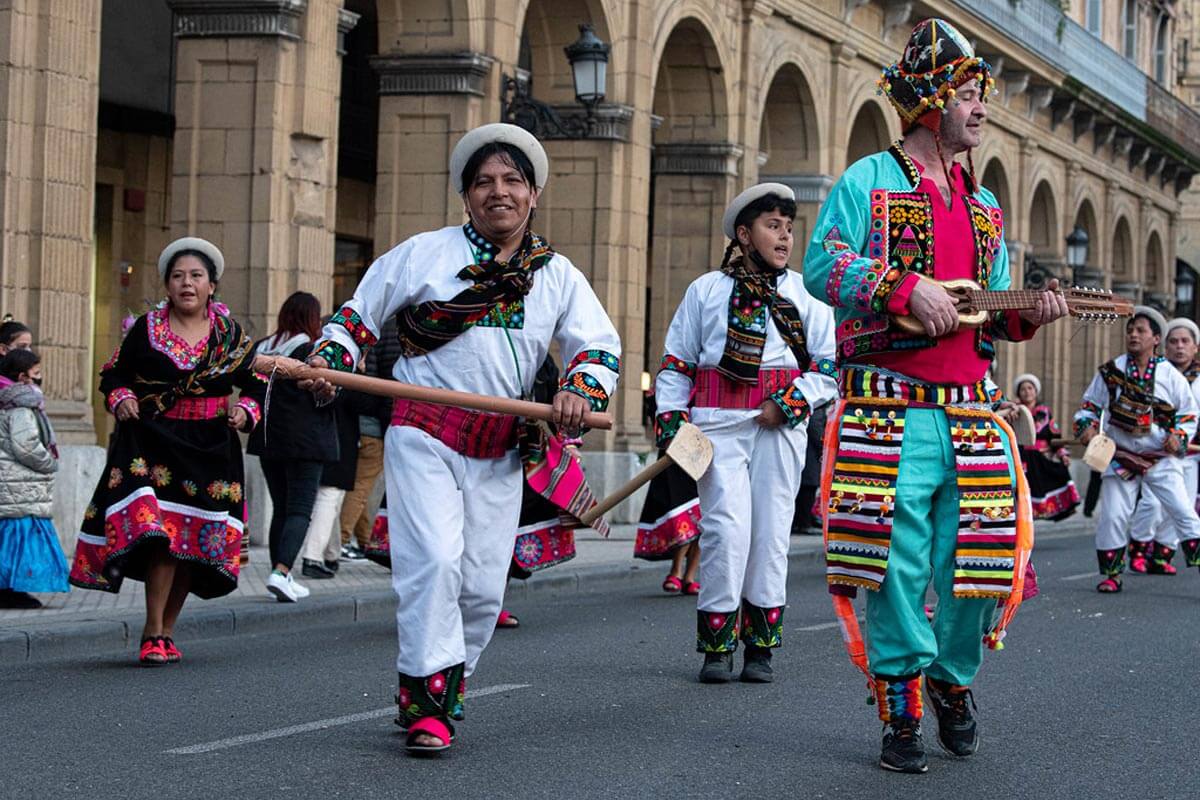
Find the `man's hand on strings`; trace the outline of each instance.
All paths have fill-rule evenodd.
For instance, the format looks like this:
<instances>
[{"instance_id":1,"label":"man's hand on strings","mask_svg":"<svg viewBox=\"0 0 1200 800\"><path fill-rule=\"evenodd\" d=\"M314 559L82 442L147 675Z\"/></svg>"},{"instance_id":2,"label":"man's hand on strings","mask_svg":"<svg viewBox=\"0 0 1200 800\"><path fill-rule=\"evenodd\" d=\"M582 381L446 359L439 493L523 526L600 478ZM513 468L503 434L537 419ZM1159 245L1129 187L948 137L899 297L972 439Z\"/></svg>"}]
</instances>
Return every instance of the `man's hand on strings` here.
<instances>
[{"instance_id":1,"label":"man's hand on strings","mask_svg":"<svg viewBox=\"0 0 1200 800\"><path fill-rule=\"evenodd\" d=\"M1038 297L1034 309L1020 312L1021 318L1032 325L1043 326L1060 318L1068 316L1069 311L1065 297L1059 293L1059 280L1051 279L1046 288Z\"/></svg>"}]
</instances>

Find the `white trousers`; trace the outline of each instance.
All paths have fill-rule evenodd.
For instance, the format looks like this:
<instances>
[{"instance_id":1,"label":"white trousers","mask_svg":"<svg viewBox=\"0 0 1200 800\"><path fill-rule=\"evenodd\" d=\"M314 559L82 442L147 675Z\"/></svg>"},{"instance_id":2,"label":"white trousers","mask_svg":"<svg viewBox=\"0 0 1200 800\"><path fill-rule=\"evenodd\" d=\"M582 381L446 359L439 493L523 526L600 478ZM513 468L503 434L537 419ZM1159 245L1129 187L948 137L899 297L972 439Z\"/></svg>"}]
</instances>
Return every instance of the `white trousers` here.
<instances>
[{"instance_id":1,"label":"white trousers","mask_svg":"<svg viewBox=\"0 0 1200 800\"><path fill-rule=\"evenodd\" d=\"M393 588L397 594L398 672L421 678L463 662L467 676L472 674L480 655L492 637L501 607L521 509L523 471L515 451L495 460L465 457L420 430L406 426L390 426L385 437L385 469Z\"/></svg>"},{"instance_id":2,"label":"white trousers","mask_svg":"<svg viewBox=\"0 0 1200 800\"><path fill-rule=\"evenodd\" d=\"M1152 495L1158 502L1167 523L1175 529L1175 541L1200 537L1200 520L1194 508L1194 491L1184 488L1183 460L1175 457L1161 458L1144 476L1126 481L1113 474L1110 467L1103 478L1099 511L1099 520L1095 536L1096 550L1113 550L1125 547L1129 540L1130 521L1134 513L1139 486L1142 490L1143 500Z\"/></svg>"},{"instance_id":3,"label":"white trousers","mask_svg":"<svg viewBox=\"0 0 1200 800\"><path fill-rule=\"evenodd\" d=\"M334 487L320 486L315 498L310 521L303 548L302 558L317 561L336 561L340 556L340 512L346 494L344 490Z\"/></svg>"},{"instance_id":4,"label":"white trousers","mask_svg":"<svg viewBox=\"0 0 1200 800\"><path fill-rule=\"evenodd\" d=\"M1188 537L1181 535L1181 530L1173 521L1166 519L1162 511L1162 505L1152 493L1143 491L1132 518L1130 534L1133 540L1141 542L1155 541L1173 550L1177 549L1181 540ZM1183 459L1182 472L1185 492L1192 496L1193 505L1200 465L1193 458Z\"/></svg>"},{"instance_id":5,"label":"white trousers","mask_svg":"<svg viewBox=\"0 0 1200 800\"><path fill-rule=\"evenodd\" d=\"M742 599L765 609L785 605L790 530L806 454L807 427L766 429L753 422L759 411L699 408L692 411L692 421L713 441L714 457L710 468L698 482L701 513L699 610L727 613L739 609Z\"/></svg>"}]
</instances>

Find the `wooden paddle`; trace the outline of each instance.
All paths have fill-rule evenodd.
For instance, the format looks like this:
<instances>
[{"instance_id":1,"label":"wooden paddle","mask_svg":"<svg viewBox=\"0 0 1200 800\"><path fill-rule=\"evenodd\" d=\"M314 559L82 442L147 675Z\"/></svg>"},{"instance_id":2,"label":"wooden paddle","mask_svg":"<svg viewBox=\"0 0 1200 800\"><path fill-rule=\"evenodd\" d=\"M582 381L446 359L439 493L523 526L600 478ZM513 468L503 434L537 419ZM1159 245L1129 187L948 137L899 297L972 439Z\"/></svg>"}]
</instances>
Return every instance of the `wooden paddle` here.
<instances>
[{"instance_id":1,"label":"wooden paddle","mask_svg":"<svg viewBox=\"0 0 1200 800\"><path fill-rule=\"evenodd\" d=\"M584 513L580 519L585 526L589 525L605 513L630 496L638 489L674 463L696 481L707 471L713 457L712 442L692 423L683 423L669 443L664 456L642 470L625 484Z\"/></svg>"},{"instance_id":2,"label":"wooden paddle","mask_svg":"<svg viewBox=\"0 0 1200 800\"><path fill-rule=\"evenodd\" d=\"M259 356L254 358L254 368L258 373L296 380L314 380L320 378L337 386L378 396L399 398L535 419L550 422L554 421L554 410L552 405L508 398L496 397L409 384L393 380L383 379L330 369L313 367L295 359L279 356ZM585 412L583 422L592 429L609 430L613 424L612 416L604 413Z\"/></svg>"}]
</instances>

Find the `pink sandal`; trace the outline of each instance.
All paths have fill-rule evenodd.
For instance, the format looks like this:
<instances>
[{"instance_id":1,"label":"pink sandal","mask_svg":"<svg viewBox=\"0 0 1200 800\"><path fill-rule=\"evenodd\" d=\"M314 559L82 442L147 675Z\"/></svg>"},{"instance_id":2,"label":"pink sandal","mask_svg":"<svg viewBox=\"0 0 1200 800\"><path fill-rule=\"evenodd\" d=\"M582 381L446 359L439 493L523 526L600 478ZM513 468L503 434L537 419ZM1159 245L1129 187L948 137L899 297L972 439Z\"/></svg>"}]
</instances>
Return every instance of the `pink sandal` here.
<instances>
[{"instance_id":1,"label":"pink sandal","mask_svg":"<svg viewBox=\"0 0 1200 800\"><path fill-rule=\"evenodd\" d=\"M437 754L449 749L453 740L454 732L452 726L447 722L437 717L430 716L421 718L410 725L407 732L405 747L410 754L419 755ZM442 743L438 745L422 745L416 744L417 737L423 734L438 739Z\"/></svg>"},{"instance_id":2,"label":"pink sandal","mask_svg":"<svg viewBox=\"0 0 1200 800\"><path fill-rule=\"evenodd\" d=\"M518 618L507 610L502 610L497 619L496 628L507 628L514 629L520 627L520 622Z\"/></svg>"},{"instance_id":3,"label":"pink sandal","mask_svg":"<svg viewBox=\"0 0 1200 800\"><path fill-rule=\"evenodd\" d=\"M687 595L698 595L701 588L701 583L694 581L690 581L684 586L682 594Z\"/></svg>"},{"instance_id":4,"label":"pink sandal","mask_svg":"<svg viewBox=\"0 0 1200 800\"><path fill-rule=\"evenodd\" d=\"M666 579L663 581L662 588L663 591L670 594L675 594L680 593L683 587L682 581L680 577L673 575L668 575Z\"/></svg>"},{"instance_id":5,"label":"pink sandal","mask_svg":"<svg viewBox=\"0 0 1200 800\"><path fill-rule=\"evenodd\" d=\"M1119 579L1112 577L1108 577L1103 580L1097 585L1096 590L1101 593L1119 593L1122 589L1122 585Z\"/></svg>"}]
</instances>

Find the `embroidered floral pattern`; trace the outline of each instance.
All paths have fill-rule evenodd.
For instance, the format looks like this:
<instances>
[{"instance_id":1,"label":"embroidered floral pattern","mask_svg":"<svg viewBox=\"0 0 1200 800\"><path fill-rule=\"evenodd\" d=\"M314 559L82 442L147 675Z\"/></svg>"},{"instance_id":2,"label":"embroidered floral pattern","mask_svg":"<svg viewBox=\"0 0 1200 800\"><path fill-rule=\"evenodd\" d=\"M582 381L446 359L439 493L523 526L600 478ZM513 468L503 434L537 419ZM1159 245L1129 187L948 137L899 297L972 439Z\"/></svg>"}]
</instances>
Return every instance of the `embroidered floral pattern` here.
<instances>
[{"instance_id":1,"label":"embroidered floral pattern","mask_svg":"<svg viewBox=\"0 0 1200 800\"><path fill-rule=\"evenodd\" d=\"M782 621L783 607L762 608L743 600L742 615L742 641L748 645L763 648L778 648L782 642Z\"/></svg>"},{"instance_id":2,"label":"embroidered floral pattern","mask_svg":"<svg viewBox=\"0 0 1200 800\"><path fill-rule=\"evenodd\" d=\"M198 491L198 487L194 481L188 480L184 480L181 485L181 487L186 494L190 497L195 497Z\"/></svg>"},{"instance_id":3,"label":"embroidered floral pattern","mask_svg":"<svg viewBox=\"0 0 1200 800\"><path fill-rule=\"evenodd\" d=\"M214 522L204 525L198 534L199 546L202 553L207 557L213 559L222 558L224 553L227 533L227 524Z\"/></svg>"},{"instance_id":4,"label":"embroidered floral pattern","mask_svg":"<svg viewBox=\"0 0 1200 800\"><path fill-rule=\"evenodd\" d=\"M524 329L525 311L523 299L518 299L510 303L502 301L491 308L486 316L474 324L479 327L503 328L513 330Z\"/></svg>"},{"instance_id":5,"label":"embroidered floral pattern","mask_svg":"<svg viewBox=\"0 0 1200 800\"><path fill-rule=\"evenodd\" d=\"M661 449L666 447L674 437L682 423L691 421L688 411L669 411L657 414L655 418L655 433L657 446Z\"/></svg>"},{"instance_id":6,"label":"embroidered floral pattern","mask_svg":"<svg viewBox=\"0 0 1200 800\"><path fill-rule=\"evenodd\" d=\"M524 534L517 538L514 549L514 558L519 562L523 564L532 563L536 563L541 560L543 549L543 545L540 539L536 535L530 534Z\"/></svg>"},{"instance_id":7,"label":"embroidered floral pattern","mask_svg":"<svg viewBox=\"0 0 1200 800\"><path fill-rule=\"evenodd\" d=\"M169 304L164 300L146 315L149 341L152 348L164 354L181 370L193 370L206 352L213 324L216 318L216 304L210 304L208 312L210 328L210 333L193 347L171 329L169 321Z\"/></svg>"},{"instance_id":8,"label":"embroidered floral pattern","mask_svg":"<svg viewBox=\"0 0 1200 800\"><path fill-rule=\"evenodd\" d=\"M409 725L424 717L435 717L445 720L462 720L465 690L464 664L460 663L429 676L421 677L398 674L399 684L396 698L400 713L397 721Z\"/></svg>"},{"instance_id":9,"label":"embroidered floral pattern","mask_svg":"<svg viewBox=\"0 0 1200 800\"><path fill-rule=\"evenodd\" d=\"M98 510L94 503L89 503L85 511L84 515L85 519L90 520L95 519L98 512Z\"/></svg>"},{"instance_id":10,"label":"embroidered floral pattern","mask_svg":"<svg viewBox=\"0 0 1200 800\"><path fill-rule=\"evenodd\" d=\"M136 394L130 389L123 387L119 387L108 394L107 401L107 406L109 411L114 414L120 403L128 399L137 400Z\"/></svg>"},{"instance_id":11,"label":"embroidered floral pattern","mask_svg":"<svg viewBox=\"0 0 1200 800\"><path fill-rule=\"evenodd\" d=\"M591 410L595 412L602 412L607 408L609 397L599 380L587 373L581 371L570 374L564 382L562 390L576 394L588 400L591 406Z\"/></svg>"},{"instance_id":12,"label":"embroidered floral pattern","mask_svg":"<svg viewBox=\"0 0 1200 800\"><path fill-rule=\"evenodd\" d=\"M572 359L565 372L569 374L582 364L596 364L604 367L615 373L620 373L620 362L618 357L610 352L598 349L590 349L580 352Z\"/></svg>"},{"instance_id":13,"label":"embroidered floral pattern","mask_svg":"<svg viewBox=\"0 0 1200 800\"><path fill-rule=\"evenodd\" d=\"M353 373L355 365L354 359L343 345L331 340L321 340L314 347L313 355L324 359L330 368Z\"/></svg>"},{"instance_id":14,"label":"embroidered floral pattern","mask_svg":"<svg viewBox=\"0 0 1200 800\"><path fill-rule=\"evenodd\" d=\"M172 474L167 466L159 464L154 466L151 470L151 477L156 486L161 488L169 485L172 479Z\"/></svg>"},{"instance_id":15,"label":"embroidered floral pattern","mask_svg":"<svg viewBox=\"0 0 1200 800\"><path fill-rule=\"evenodd\" d=\"M358 312L348 306L344 306L330 319L330 324L342 326L360 348L373 346L378 340L364 322Z\"/></svg>"},{"instance_id":16,"label":"embroidered floral pattern","mask_svg":"<svg viewBox=\"0 0 1200 800\"><path fill-rule=\"evenodd\" d=\"M119 467L113 467L110 471L107 485L109 489L114 489L118 487L123 480L123 474Z\"/></svg>"},{"instance_id":17,"label":"embroidered floral pattern","mask_svg":"<svg viewBox=\"0 0 1200 800\"><path fill-rule=\"evenodd\" d=\"M135 457L131 462L129 469L130 473L139 477L146 477L149 473L149 469L147 463L143 457Z\"/></svg>"},{"instance_id":18,"label":"embroidered floral pattern","mask_svg":"<svg viewBox=\"0 0 1200 800\"><path fill-rule=\"evenodd\" d=\"M660 371L673 371L678 372L689 379L694 381L696 377L697 365L696 363L685 361L667 352L663 357L660 366Z\"/></svg>"},{"instance_id":19,"label":"embroidered floral pattern","mask_svg":"<svg viewBox=\"0 0 1200 800\"><path fill-rule=\"evenodd\" d=\"M771 399L778 405L785 415L789 427L795 428L802 424L809 418L811 411L810 407L800 390L793 383L771 394Z\"/></svg>"},{"instance_id":20,"label":"embroidered floral pattern","mask_svg":"<svg viewBox=\"0 0 1200 800\"><path fill-rule=\"evenodd\" d=\"M236 405L245 410L250 421L249 427L252 428L260 423L262 415L261 407L255 399L243 396L241 397Z\"/></svg>"},{"instance_id":21,"label":"embroidered floral pattern","mask_svg":"<svg viewBox=\"0 0 1200 800\"><path fill-rule=\"evenodd\" d=\"M737 648L738 621L739 615L737 609L727 612L697 611L697 651L703 653L717 653L734 652Z\"/></svg>"},{"instance_id":22,"label":"embroidered floral pattern","mask_svg":"<svg viewBox=\"0 0 1200 800\"><path fill-rule=\"evenodd\" d=\"M838 378L838 373L836 364L832 359L824 358L818 360L814 360L810 368L814 372L833 378Z\"/></svg>"}]
</instances>

